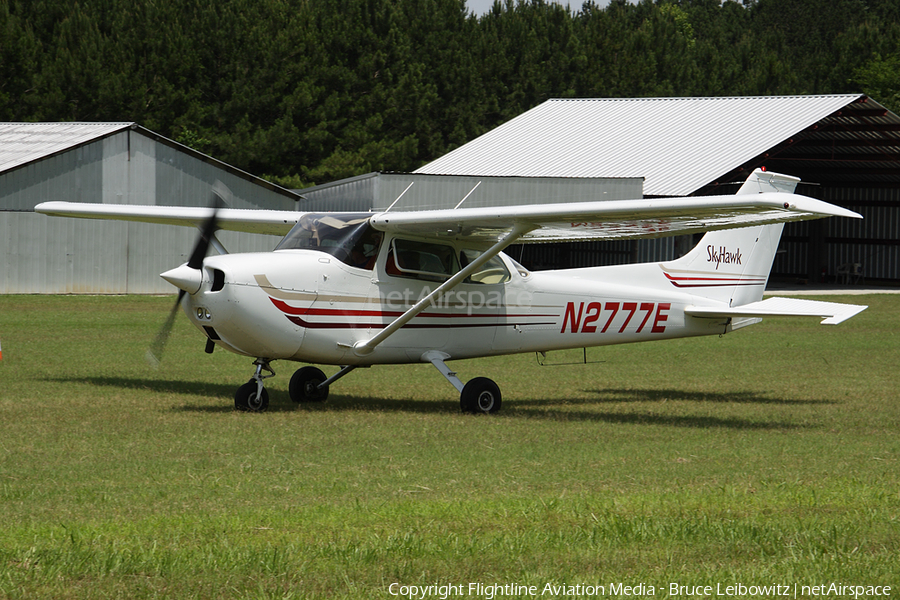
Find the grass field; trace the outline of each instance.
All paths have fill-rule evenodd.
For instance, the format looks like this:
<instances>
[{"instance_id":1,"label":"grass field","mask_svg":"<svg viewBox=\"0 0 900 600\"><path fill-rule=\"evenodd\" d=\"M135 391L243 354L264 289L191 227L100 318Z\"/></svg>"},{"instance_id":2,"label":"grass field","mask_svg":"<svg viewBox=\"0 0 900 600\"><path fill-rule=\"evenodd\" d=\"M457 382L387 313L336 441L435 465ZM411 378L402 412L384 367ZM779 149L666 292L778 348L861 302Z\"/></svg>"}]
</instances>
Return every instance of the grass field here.
<instances>
[{"instance_id":1,"label":"grass field","mask_svg":"<svg viewBox=\"0 0 900 600\"><path fill-rule=\"evenodd\" d=\"M891 597L900 592L900 295L836 298L870 305L870 309L838 327L818 326L818 320L773 319L727 336L589 349L590 366L540 367L532 354L453 364L464 381L479 374L496 379L504 393L504 410L493 416L460 415L456 392L429 364L358 370L334 386L327 404L296 407L286 394L293 365L275 362L269 413L234 413L233 392L252 373L251 360L218 351L209 357L201 335L180 318L159 371L148 368L142 356L170 306L172 298L0 296L0 502L0 598L389 598L413 585L462 585L453 598L502 598L493 583L524 597L563 598L601 595L559 586L600 585L606 596L622 595L626 584L663 597L698 598L705 594L694 586L756 586L789 585L791 595L853 598L811 585L892 586ZM441 598L437 587L424 597Z\"/></svg>"}]
</instances>

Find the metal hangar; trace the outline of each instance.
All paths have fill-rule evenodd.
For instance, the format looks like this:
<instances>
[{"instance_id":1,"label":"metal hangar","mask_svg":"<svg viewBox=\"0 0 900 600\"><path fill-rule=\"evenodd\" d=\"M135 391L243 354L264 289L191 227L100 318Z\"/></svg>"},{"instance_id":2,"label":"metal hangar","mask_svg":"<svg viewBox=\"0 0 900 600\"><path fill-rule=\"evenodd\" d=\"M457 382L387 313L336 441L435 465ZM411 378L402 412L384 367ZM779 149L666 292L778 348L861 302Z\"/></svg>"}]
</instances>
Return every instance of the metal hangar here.
<instances>
[{"instance_id":1,"label":"metal hangar","mask_svg":"<svg viewBox=\"0 0 900 600\"><path fill-rule=\"evenodd\" d=\"M773 272L774 277L834 281L848 264L857 265L867 281L900 282L900 117L861 93L817 96L617 99L556 99L547 101L411 173L371 173L298 191L288 191L131 123L0 123L0 256L0 293L169 293L172 289L157 274L185 261L197 235L189 229L148 224L48 218L33 213L33 206L46 200L167 205L207 205L212 183L220 179L234 194L233 207L307 211L346 210L417 210L495 205L730 193L758 166L802 178L798 192L850 208L865 215L864 221L835 219L787 224ZM510 250L528 267L550 268L671 259L690 249L690 239L663 238L633 242L531 245ZM278 241L272 237L222 232L222 243L232 251L270 250Z\"/></svg>"},{"instance_id":2,"label":"metal hangar","mask_svg":"<svg viewBox=\"0 0 900 600\"><path fill-rule=\"evenodd\" d=\"M900 281L900 117L861 93L813 96L610 99L551 99L415 171L422 174L563 178L594 177L643 177L645 197L730 193L757 166L802 178L798 192L843 206L864 214L865 220L833 219L787 224L772 276L816 281L833 279L849 264L858 264L867 280ZM623 262L672 258L688 248L663 243L647 252L638 244L578 245L549 251L534 247L533 261L565 266L588 262Z\"/></svg>"},{"instance_id":3,"label":"metal hangar","mask_svg":"<svg viewBox=\"0 0 900 600\"><path fill-rule=\"evenodd\" d=\"M158 135L134 123L0 123L0 257L0 293L171 293L172 289L158 274L187 260L196 240L196 232L188 228L137 223L48 218L33 212L34 205L49 200L118 204L208 206L213 182L221 180L233 194L232 208L262 208L295 211L298 195ZM221 232L220 240L231 251L271 250L279 239L270 236Z\"/></svg>"}]
</instances>

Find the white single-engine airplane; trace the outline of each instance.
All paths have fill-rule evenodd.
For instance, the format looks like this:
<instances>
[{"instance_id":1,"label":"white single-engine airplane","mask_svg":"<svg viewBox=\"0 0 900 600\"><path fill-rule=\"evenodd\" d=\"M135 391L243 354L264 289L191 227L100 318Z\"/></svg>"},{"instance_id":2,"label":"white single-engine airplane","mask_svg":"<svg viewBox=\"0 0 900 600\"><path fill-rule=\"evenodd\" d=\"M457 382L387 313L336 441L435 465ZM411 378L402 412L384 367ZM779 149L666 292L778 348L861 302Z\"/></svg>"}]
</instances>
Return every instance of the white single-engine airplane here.
<instances>
[{"instance_id":1,"label":"white single-engine airplane","mask_svg":"<svg viewBox=\"0 0 900 600\"><path fill-rule=\"evenodd\" d=\"M726 333L773 315L825 317L822 323L837 324L863 310L865 306L782 298L762 299L784 222L834 216L861 218L856 212L792 193L799 179L757 169L735 195L402 212L360 213L324 213L46 202L36 206L36 212L57 216L129 220L200 227L202 234L188 262L160 275L182 291L151 352L158 356L179 306L207 338L207 353L218 347L254 358L255 374L235 392L236 409L264 412L269 402L263 379L274 376L271 361L285 360L341 366L330 378L313 365L299 368L290 379L289 392L294 402L324 401L332 384L355 368L380 364L430 362L459 392L462 411L491 413L501 409L501 391L492 380L478 376L464 384L445 363L452 359L585 347ZM509 244L569 240L633 239L708 232L689 254L669 262L531 272L502 252ZM214 233L219 229L286 235L272 252L206 256L209 245L224 253Z\"/></svg>"}]
</instances>

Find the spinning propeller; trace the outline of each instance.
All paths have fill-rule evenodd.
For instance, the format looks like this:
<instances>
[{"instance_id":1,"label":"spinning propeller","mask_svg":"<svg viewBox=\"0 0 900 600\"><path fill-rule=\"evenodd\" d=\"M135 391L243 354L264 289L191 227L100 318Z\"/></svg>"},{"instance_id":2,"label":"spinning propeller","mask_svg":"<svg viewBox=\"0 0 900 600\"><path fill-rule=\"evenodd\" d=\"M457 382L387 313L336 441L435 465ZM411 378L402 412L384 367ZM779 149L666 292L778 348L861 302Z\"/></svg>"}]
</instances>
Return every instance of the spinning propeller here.
<instances>
[{"instance_id":1,"label":"spinning propeller","mask_svg":"<svg viewBox=\"0 0 900 600\"><path fill-rule=\"evenodd\" d=\"M199 291L203 277L202 267L218 225L218 210L226 205L224 197L229 192L219 181L213 187L210 203L211 214L203 223L197 242L187 263L161 274L162 277L180 289L176 301L169 314L167 319L157 334L146 354L147 361L153 366L158 366L161 360L162 354L173 326L179 308L185 294Z\"/></svg>"}]
</instances>

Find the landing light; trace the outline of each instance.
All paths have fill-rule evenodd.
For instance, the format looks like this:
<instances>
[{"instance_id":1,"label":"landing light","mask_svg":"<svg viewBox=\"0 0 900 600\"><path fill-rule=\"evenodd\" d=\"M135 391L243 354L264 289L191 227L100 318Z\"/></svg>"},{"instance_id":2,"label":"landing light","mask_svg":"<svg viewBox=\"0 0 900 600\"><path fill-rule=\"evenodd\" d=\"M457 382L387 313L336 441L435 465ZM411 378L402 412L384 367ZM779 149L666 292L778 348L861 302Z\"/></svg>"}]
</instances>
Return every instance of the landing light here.
<instances>
[{"instance_id":1,"label":"landing light","mask_svg":"<svg viewBox=\"0 0 900 600\"><path fill-rule=\"evenodd\" d=\"M198 320L211 320L211 314L208 308L202 307L196 307L196 313Z\"/></svg>"}]
</instances>

